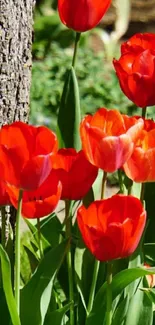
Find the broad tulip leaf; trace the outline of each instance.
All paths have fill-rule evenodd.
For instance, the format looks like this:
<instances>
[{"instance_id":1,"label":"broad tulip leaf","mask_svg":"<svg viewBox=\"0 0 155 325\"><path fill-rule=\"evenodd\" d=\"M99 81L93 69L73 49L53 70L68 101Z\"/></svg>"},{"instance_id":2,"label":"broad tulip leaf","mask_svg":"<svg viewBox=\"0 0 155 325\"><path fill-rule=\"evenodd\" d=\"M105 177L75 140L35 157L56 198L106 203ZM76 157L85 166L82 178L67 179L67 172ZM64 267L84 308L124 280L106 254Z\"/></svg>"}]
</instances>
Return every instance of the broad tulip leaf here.
<instances>
[{"instance_id":1,"label":"broad tulip leaf","mask_svg":"<svg viewBox=\"0 0 155 325\"><path fill-rule=\"evenodd\" d=\"M11 320L13 325L19 325L21 324L20 321L17 311L16 303L14 297L12 289L11 276L11 269L10 262L8 256L2 246L1 244L0 246L0 250L1 264L2 274L3 288L5 295L8 307L10 314Z\"/></svg>"},{"instance_id":2,"label":"broad tulip leaf","mask_svg":"<svg viewBox=\"0 0 155 325\"><path fill-rule=\"evenodd\" d=\"M128 312L126 318L126 322L125 320L124 325L152 325L153 319L153 307L152 303L149 299L147 295L142 291L138 289L134 296L132 297L129 305Z\"/></svg>"},{"instance_id":3,"label":"broad tulip leaf","mask_svg":"<svg viewBox=\"0 0 155 325\"><path fill-rule=\"evenodd\" d=\"M136 268L132 269L129 269L121 271L121 272L114 276L112 284L112 294L113 300L131 283L139 278L144 276L148 274L155 274L155 268L146 269L144 268ZM107 283L105 282L100 289L97 294L95 298L93 307L91 312L87 319L86 325L93 325L95 322L99 325L103 325L103 322L105 314L106 297L106 293Z\"/></svg>"},{"instance_id":4,"label":"broad tulip leaf","mask_svg":"<svg viewBox=\"0 0 155 325\"><path fill-rule=\"evenodd\" d=\"M44 325L62 325L64 324L63 320L65 313L69 310L71 303L68 304L62 308L47 314L47 316L45 320Z\"/></svg>"},{"instance_id":5,"label":"broad tulip leaf","mask_svg":"<svg viewBox=\"0 0 155 325\"><path fill-rule=\"evenodd\" d=\"M43 259L41 261L36 271L30 280L27 284L21 291L21 319L22 325L43 325L45 317L50 301L53 284L53 282L63 260L68 246L68 241L64 241L56 247L47 252Z\"/></svg>"},{"instance_id":6,"label":"broad tulip leaf","mask_svg":"<svg viewBox=\"0 0 155 325\"><path fill-rule=\"evenodd\" d=\"M124 319L126 315L128 308L129 302L129 298L127 295L126 298L122 301L121 302L116 309L114 313L113 319L112 321L112 325L119 325L117 324L121 325L124 324Z\"/></svg>"},{"instance_id":7,"label":"broad tulip leaf","mask_svg":"<svg viewBox=\"0 0 155 325\"><path fill-rule=\"evenodd\" d=\"M74 68L72 67L68 72L66 78L62 95L59 112L58 115L58 135L60 147L71 148L75 148L76 150L80 150L81 146L79 131L79 128L81 119L80 108L80 104L79 93L78 84Z\"/></svg>"},{"instance_id":8,"label":"broad tulip leaf","mask_svg":"<svg viewBox=\"0 0 155 325\"><path fill-rule=\"evenodd\" d=\"M57 246L59 242L60 236L60 234L62 230L63 226L62 224L55 213L46 218L44 218L41 220L40 221L40 229L42 234L51 245L53 247Z\"/></svg>"}]
</instances>

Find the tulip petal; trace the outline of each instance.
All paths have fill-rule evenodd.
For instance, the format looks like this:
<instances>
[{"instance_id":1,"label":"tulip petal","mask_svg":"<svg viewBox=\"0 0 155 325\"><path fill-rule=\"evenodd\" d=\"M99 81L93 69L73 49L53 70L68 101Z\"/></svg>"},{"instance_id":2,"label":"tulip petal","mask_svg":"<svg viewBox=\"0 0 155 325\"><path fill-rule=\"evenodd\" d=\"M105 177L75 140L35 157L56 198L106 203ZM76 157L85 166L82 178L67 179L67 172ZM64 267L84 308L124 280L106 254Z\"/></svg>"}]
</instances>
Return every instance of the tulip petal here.
<instances>
[{"instance_id":1,"label":"tulip petal","mask_svg":"<svg viewBox=\"0 0 155 325\"><path fill-rule=\"evenodd\" d=\"M47 155L43 156L37 156L29 160L26 164L21 172L20 183L21 181L21 188L28 190L33 190L38 188L46 179L49 175L51 171L52 167L51 163L51 159L50 155Z\"/></svg>"}]
</instances>

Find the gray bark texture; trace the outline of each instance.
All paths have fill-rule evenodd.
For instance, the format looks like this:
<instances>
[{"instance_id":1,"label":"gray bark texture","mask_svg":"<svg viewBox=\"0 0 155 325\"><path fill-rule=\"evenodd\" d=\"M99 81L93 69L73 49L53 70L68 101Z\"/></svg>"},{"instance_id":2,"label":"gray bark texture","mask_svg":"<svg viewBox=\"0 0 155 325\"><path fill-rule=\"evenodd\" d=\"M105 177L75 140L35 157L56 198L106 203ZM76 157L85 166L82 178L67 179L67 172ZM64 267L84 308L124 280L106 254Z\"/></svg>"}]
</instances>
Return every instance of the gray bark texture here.
<instances>
[{"instance_id":1,"label":"gray bark texture","mask_svg":"<svg viewBox=\"0 0 155 325\"><path fill-rule=\"evenodd\" d=\"M29 112L29 107L31 75L32 58L31 57L32 36L33 20L33 14L34 0L0 0L0 126L17 120L21 120L27 123Z\"/></svg>"}]
</instances>

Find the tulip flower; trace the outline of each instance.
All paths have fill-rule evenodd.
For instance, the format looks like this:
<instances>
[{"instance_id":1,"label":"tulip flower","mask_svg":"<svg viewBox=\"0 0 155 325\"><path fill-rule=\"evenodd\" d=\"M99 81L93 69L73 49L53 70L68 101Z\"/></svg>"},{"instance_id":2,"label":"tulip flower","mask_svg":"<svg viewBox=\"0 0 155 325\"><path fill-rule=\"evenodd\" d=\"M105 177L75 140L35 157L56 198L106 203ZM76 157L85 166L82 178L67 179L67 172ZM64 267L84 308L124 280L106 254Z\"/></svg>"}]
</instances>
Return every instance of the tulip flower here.
<instances>
[{"instance_id":1,"label":"tulip flower","mask_svg":"<svg viewBox=\"0 0 155 325\"><path fill-rule=\"evenodd\" d=\"M29 190L33 190L40 186L45 180L51 172L51 155L57 151L57 139L54 133L45 127L36 127L26 124L22 122L15 122L10 125L6 125L1 129L0 134L0 178L7 183L13 185L18 188L23 189Z\"/></svg>"},{"instance_id":2,"label":"tulip flower","mask_svg":"<svg viewBox=\"0 0 155 325\"><path fill-rule=\"evenodd\" d=\"M155 181L155 167L154 169L155 163L155 123L151 120L144 120L144 129L141 134L137 142L134 150L130 158L124 165L124 170L127 176L131 179L136 182L150 182Z\"/></svg>"},{"instance_id":3,"label":"tulip flower","mask_svg":"<svg viewBox=\"0 0 155 325\"><path fill-rule=\"evenodd\" d=\"M0 206L12 205L11 204L10 199L8 194L7 191L7 187L5 183L1 181L0 182Z\"/></svg>"},{"instance_id":4,"label":"tulip flower","mask_svg":"<svg viewBox=\"0 0 155 325\"><path fill-rule=\"evenodd\" d=\"M143 108L147 106L155 105L155 51L155 34L147 33L142 34L137 34L132 37L126 42L122 44L121 51L121 56L119 60L113 60L114 65L120 84L120 86L125 95L138 106Z\"/></svg>"},{"instance_id":5,"label":"tulip flower","mask_svg":"<svg viewBox=\"0 0 155 325\"><path fill-rule=\"evenodd\" d=\"M60 18L63 24L72 29L78 32L84 32L89 30L95 27L99 23L111 4L111 0L77 0L58 0L58 9Z\"/></svg>"},{"instance_id":6,"label":"tulip flower","mask_svg":"<svg viewBox=\"0 0 155 325\"><path fill-rule=\"evenodd\" d=\"M93 255L100 261L108 261L129 256L134 252L138 245L144 229L146 221L146 213L140 200L132 196L116 195L108 199L96 201L94 202L86 209L84 205L79 208L77 214L77 219L78 225L84 241L86 245Z\"/></svg>"},{"instance_id":7,"label":"tulip flower","mask_svg":"<svg viewBox=\"0 0 155 325\"><path fill-rule=\"evenodd\" d=\"M41 218L48 215L54 211L60 199L61 195L62 187L61 183L58 178L55 171L52 171L45 181L44 182L40 187L33 191L24 191L23 193L22 206L22 216L28 218L32 219L33 218ZM17 209L18 203L19 189L16 188L8 185L7 191L8 193L13 206Z\"/></svg>"},{"instance_id":8,"label":"tulip flower","mask_svg":"<svg viewBox=\"0 0 155 325\"><path fill-rule=\"evenodd\" d=\"M62 192L61 199L78 200L84 197L87 193L91 187L97 176L98 169L89 162L85 157L83 151L75 152L77 151L71 148L69 149L60 149L56 155L52 157L52 167L57 173L57 175L60 180L62 184Z\"/></svg>"},{"instance_id":9,"label":"tulip flower","mask_svg":"<svg viewBox=\"0 0 155 325\"><path fill-rule=\"evenodd\" d=\"M131 156L133 152L134 148L134 144L140 135L143 128L144 123L142 119L137 120L136 118L129 117L125 115L121 115L119 111L113 110L108 111L107 109L101 108L93 116L89 115L84 118L81 124L80 130L83 150L88 160L94 165L102 169L106 172L113 172L120 168Z\"/></svg>"}]
</instances>

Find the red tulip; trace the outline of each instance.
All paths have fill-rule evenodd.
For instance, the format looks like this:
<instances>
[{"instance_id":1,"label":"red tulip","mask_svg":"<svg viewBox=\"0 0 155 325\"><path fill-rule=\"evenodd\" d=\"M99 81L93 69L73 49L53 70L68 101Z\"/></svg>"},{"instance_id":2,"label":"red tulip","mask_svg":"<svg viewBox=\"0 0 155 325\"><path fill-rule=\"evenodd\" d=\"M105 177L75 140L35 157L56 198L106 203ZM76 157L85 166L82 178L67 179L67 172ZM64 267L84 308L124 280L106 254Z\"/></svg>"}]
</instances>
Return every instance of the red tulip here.
<instances>
[{"instance_id":1,"label":"red tulip","mask_svg":"<svg viewBox=\"0 0 155 325\"><path fill-rule=\"evenodd\" d=\"M7 191L7 187L5 183L1 181L0 182L0 206L12 205L11 204L10 199L8 194Z\"/></svg>"},{"instance_id":2,"label":"red tulip","mask_svg":"<svg viewBox=\"0 0 155 325\"><path fill-rule=\"evenodd\" d=\"M3 126L0 132L0 178L6 182L19 188L29 190L33 190L40 186L45 180L48 176L51 171L51 160L50 156L57 151L57 139L54 133L45 127L36 127L26 124L22 122L15 122L14 124Z\"/></svg>"},{"instance_id":3,"label":"red tulip","mask_svg":"<svg viewBox=\"0 0 155 325\"><path fill-rule=\"evenodd\" d=\"M118 76L121 88L125 95L138 106L143 107L155 105L155 51L155 34L147 33L145 34L137 34L132 37L126 42L122 44L121 51L121 56L119 60L115 60L113 61L117 76Z\"/></svg>"},{"instance_id":4,"label":"red tulip","mask_svg":"<svg viewBox=\"0 0 155 325\"><path fill-rule=\"evenodd\" d=\"M109 111L104 108L100 109L92 116L89 115L84 118L81 124L80 130L81 134L82 146L85 154L88 160L94 165L102 169L107 172L113 172L120 168L130 157L132 155L134 148L134 144L141 132L144 123L142 119L137 120L136 118L129 117L125 115L121 115L118 111L114 110Z\"/></svg>"},{"instance_id":5,"label":"red tulip","mask_svg":"<svg viewBox=\"0 0 155 325\"><path fill-rule=\"evenodd\" d=\"M62 187L61 183L58 179L56 174L53 170L51 173L45 181L37 190L31 191L24 191L23 193L22 208L22 216L26 217L27 218L40 218L48 215L54 211L60 199ZM18 204L18 202L19 190L16 188L12 186L8 186L8 193L10 197L10 199L14 207L17 208Z\"/></svg>"},{"instance_id":6,"label":"red tulip","mask_svg":"<svg viewBox=\"0 0 155 325\"><path fill-rule=\"evenodd\" d=\"M82 235L84 241L86 245L91 252L98 260L103 261L107 261L115 259L127 257L133 253L137 247L143 232L145 226L146 218L146 213L140 200L132 196L119 195L115 195L109 199L97 201L93 202L87 209L83 206L78 209L77 217L78 225Z\"/></svg>"},{"instance_id":7,"label":"red tulip","mask_svg":"<svg viewBox=\"0 0 155 325\"><path fill-rule=\"evenodd\" d=\"M90 163L85 157L83 151L78 152L74 149L60 149L56 155L52 157L52 166L56 171L59 178L62 184L62 193L61 198L63 199L78 200L84 197L87 193L91 187L97 176L98 169Z\"/></svg>"},{"instance_id":8,"label":"red tulip","mask_svg":"<svg viewBox=\"0 0 155 325\"><path fill-rule=\"evenodd\" d=\"M155 181L155 123L151 120L145 120L144 129L141 134L137 142L134 150L129 160L125 163L123 167L126 174L129 178L136 182L150 182Z\"/></svg>"},{"instance_id":9,"label":"red tulip","mask_svg":"<svg viewBox=\"0 0 155 325\"><path fill-rule=\"evenodd\" d=\"M61 21L65 25L69 28L70 28L78 32L84 32L89 30L95 27L99 23L109 7L111 3L111 0L77 0L58 0L58 9Z\"/></svg>"}]
</instances>

